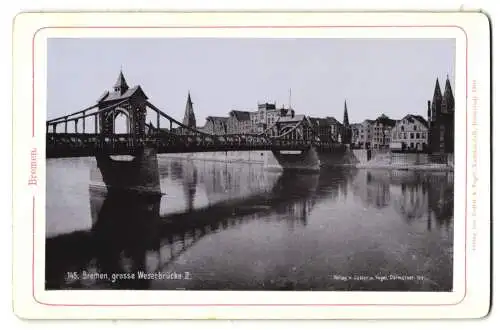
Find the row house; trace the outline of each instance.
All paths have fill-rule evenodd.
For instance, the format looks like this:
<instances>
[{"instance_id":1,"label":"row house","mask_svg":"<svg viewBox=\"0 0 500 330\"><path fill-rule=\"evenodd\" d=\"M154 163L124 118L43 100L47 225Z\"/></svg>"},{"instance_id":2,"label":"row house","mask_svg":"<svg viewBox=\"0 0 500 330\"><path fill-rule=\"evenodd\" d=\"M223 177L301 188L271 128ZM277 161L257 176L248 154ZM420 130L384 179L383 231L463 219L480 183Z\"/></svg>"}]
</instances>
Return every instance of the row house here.
<instances>
[{"instance_id":1,"label":"row house","mask_svg":"<svg viewBox=\"0 0 500 330\"><path fill-rule=\"evenodd\" d=\"M428 123L422 116L409 114L397 122L395 126L392 130L392 143L399 144L398 148L402 150L410 150L423 151L427 150L428 138Z\"/></svg>"},{"instance_id":2,"label":"row house","mask_svg":"<svg viewBox=\"0 0 500 330\"><path fill-rule=\"evenodd\" d=\"M341 139L342 134L343 126L336 118L329 116L331 117L325 117L328 122L330 129L330 133L332 141L337 142L341 142L342 137Z\"/></svg>"},{"instance_id":3,"label":"row house","mask_svg":"<svg viewBox=\"0 0 500 330\"><path fill-rule=\"evenodd\" d=\"M367 119L362 122L363 123L357 124L356 123L357 131L357 136L355 140L353 140L354 146L360 148L366 149L370 149L372 145L373 131L373 125L375 121Z\"/></svg>"},{"instance_id":4,"label":"row house","mask_svg":"<svg viewBox=\"0 0 500 330\"><path fill-rule=\"evenodd\" d=\"M206 118L206 122L205 124L200 130L206 133L210 134L219 135L223 135L227 134L228 129L227 128L229 117L224 117L210 116Z\"/></svg>"},{"instance_id":5,"label":"row house","mask_svg":"<svg viewBox=\"0 0 500 330\"><path fill-rule=\"evenodd\" d=\"M252 133L252 124L250 114L251 113L247 111L243 111L233 110L229 113L229 117L227 121L227 130L228 134Z\"/></svg>"},{"instance_id":6,"label":"row house","mask_svg":"<svg viewBox=\"0 0 500 330\"><path fill-rule=\"evenodd\" d=\"M391 119L383 114L375 120L372 125L371 124L373 133L372 134L371 149L385 149L390 147L392 130L396 124L396 120Z\"/></svg>"},{"instance_id":7,"label":"row house","mask_svg":"<svg viewBox=\"0 0 500 330\"><path fill-rule=\"evenodd\" d=\"M314 135L317 136L320 142L331 142L332 140L331 129L330 123L326 118L322 118L308 117L312 132L314 132Z\"/></svg>"},{"instance_id":8,"label":"row house","mask_svg":"<svg viewBox=\"0 0 500 330\"><path fill-rule=\"evenodd\" d=\"M351 132L352 146L355 148L360 148L362 147L362 143L360 140L360 136L363 125L359 123L355 123L350 125Z\"/></svg>"},{"instance_id":9,"label":"row house","mask_svg":"<svg viewBox=\"0 0 500 330\"><path fill-rule=\"evenodd\" d=\"M277 121L279 117L286 114L283 109L277 109L277 108L275 103L269 103L259 103L257 111L250 113L250 119L253 133L261 133L269 127L273 126Z\"/></svg>"}]
</instances>

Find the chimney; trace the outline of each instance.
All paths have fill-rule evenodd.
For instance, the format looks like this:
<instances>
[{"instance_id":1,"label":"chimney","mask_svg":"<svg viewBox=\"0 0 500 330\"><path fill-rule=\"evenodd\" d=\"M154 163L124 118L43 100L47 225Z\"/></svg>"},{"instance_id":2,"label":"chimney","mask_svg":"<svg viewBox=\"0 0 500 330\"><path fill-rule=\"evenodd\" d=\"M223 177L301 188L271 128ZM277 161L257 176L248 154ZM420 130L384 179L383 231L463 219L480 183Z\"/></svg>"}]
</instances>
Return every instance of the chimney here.
<instances>
[{"instance_id":1,"label":"chimney","mask_svg":"<svg viewBox=\"0 0 500 330\"><path fill-rule=\"evenodd\" d=\"M429 100L427 101L428 109L428 119L430 122L431 118L431 101Z\"/></svg>"},{"instance_id":2,"label":"chimney","mask_svg":"<svg viewBox=\"0 0 500 330\"><path fill-rule=\"evenodd\" d=\"M293 119L295 114L294 110L291 110L291 116Z\"/></svg>"}]
</instances>

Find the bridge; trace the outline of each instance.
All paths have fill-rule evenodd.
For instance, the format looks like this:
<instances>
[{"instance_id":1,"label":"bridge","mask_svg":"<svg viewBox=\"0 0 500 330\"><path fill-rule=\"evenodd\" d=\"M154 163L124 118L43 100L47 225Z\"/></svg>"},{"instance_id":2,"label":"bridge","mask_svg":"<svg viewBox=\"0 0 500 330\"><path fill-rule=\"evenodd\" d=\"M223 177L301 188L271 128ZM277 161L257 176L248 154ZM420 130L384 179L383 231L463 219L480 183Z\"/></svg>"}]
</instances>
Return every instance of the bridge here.
<instances>
[{"instance_id":1,"label":"bridge","mask_svg":"<svg viewBox=\"0 0 500 330\"><path fill-rule=\"evenodd\" d=\"M153 148L159 153L183 153L217 151L276 150L305 150L313 146L324 148L339 147L334 141L320 142L317 134L301 122L283 125L278 122L261 133L255 134L248 133L219 135L201 131L195 127L190 127L173 118L149 101L140 84L130 89L121 71L112 91L105 91L95 104L78 111L46 121L47 150L47 158L92 156L98 153L104 153L110 155L133 155L145 148ZM126 132L119 134L115 120L124 115L126 122ZM146 124L147 118L153 119Z\"/></svg>"},{"instance_id":2,"label":"bridge","mask_svg":"<svg viewBox=\"0 0 500 330\"><path fill-rule=\"evenodd\" d=\"M314 129L307 117L291 114L287 120L278 120L261 133L219 134L203 131L180 122L150 102L140 85L129 88L121 70L112 91L105 91L93 105L69 114L48 120L46 124L46 158L71 157L95 157L107 189L124 190L139 190L143 192L158 194L160 191L157 158L157 153L184 153L226 151L271 150L280 168L293 168L319 170L321 160L317 152L333 154L340 150L340 154L345 153L346 147L330 139L321 139L318 130ZM119 127L116 123L119 118L125 120L125 132L119 132ZM132 155L132 159L127 161L115 159L117 155Z\"/></svg>"}]
</instances>

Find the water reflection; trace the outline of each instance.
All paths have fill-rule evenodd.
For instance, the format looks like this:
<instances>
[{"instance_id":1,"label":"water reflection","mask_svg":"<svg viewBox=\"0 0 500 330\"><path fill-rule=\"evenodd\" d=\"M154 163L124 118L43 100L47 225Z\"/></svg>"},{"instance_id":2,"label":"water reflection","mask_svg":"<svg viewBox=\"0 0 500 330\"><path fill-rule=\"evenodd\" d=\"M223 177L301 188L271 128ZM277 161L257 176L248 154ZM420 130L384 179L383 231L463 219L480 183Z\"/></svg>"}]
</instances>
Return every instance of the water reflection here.
<instances>
[{"instance_id":1,"label":"water reflection","mask_svg":"<svg viewBox=\"0 0 500 330\"><path fill-rule=\"evenodd\" d=\"M179 160L160 165L160 175L168 193L160 197L118 193L108 194L91 190L89 199L92 228L46 238L46 289L80 288L85 289L172 289L178 288L199 289L291 290L451 290L451 238L424 235L420 229L421 223L426 233L441 228L451 231L453 220L453 173L423 173L404 171L371 171L352 169L323 170L314 174L290 172L268 173L261 168L236 164L215 164ZM328 276L333 270L346 274L366 271L369 266L374 273L386 269L411 271L423 269L434 278L431 285L388 282L370 286L365 283L332 284ZM139 272L173 274L180 277L174 283L149 279L138 279ZM91 274L107 274L107 278L83 278L84 272ZM136 278L112 278L112 274L134 274ZM199 281L189 279L191 270L198 273ZM414 255L416 250L426 251L423 256ZM175 185L180 185L182 193L177 195ZM179 198L183 200L183 207L176 207Z\"/></svg>"},{"instance_id":2,"label":"water reflection","mask_svg":"<svg viewBox=\"0 0 500 330\"><path fill-rule=\"evenodd\" d=\"M353 182L353 192L360 199L364 206L369 206L381 209L392 207L398 212L403 220L409 223L426 218L428 231L436 227L449 228L453 218L454 202L454 193L453 188L454 172L425 172L398 170L389 171L383 170L373 170L371 171L360 171Z\"/></svg>"}]
</instances>

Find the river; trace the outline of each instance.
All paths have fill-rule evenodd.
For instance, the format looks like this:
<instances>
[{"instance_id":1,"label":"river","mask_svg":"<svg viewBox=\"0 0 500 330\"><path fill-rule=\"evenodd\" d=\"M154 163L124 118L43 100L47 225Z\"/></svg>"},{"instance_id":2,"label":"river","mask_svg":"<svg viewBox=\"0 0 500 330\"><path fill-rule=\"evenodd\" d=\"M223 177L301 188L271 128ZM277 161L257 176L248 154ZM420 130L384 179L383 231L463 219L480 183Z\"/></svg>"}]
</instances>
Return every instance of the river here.
<instances>
[{"instance_id":1,"label":"river","mask_svg":"<svg viewBox=\"0 0 500 330\"><path fill-rule=\"evenodd\" d=\"M176 289L199 290L340 290L393 291L451 291L453 283L453 172L424 172L344 168L322 169L319 173L277 172L266 171L263 165L174 159L161 156L159 162L162 197L152 197L129 194L108 194L90 186L90 170L96 161L90 158L48 159L47 164L46 252L46 289L130 289L153 290Z\"/></svg>"}]
</instances>

